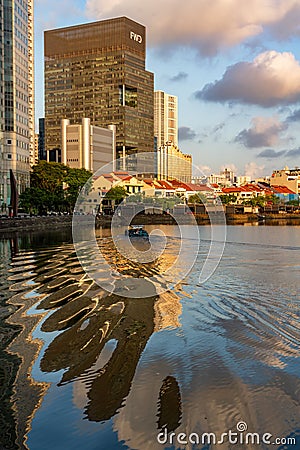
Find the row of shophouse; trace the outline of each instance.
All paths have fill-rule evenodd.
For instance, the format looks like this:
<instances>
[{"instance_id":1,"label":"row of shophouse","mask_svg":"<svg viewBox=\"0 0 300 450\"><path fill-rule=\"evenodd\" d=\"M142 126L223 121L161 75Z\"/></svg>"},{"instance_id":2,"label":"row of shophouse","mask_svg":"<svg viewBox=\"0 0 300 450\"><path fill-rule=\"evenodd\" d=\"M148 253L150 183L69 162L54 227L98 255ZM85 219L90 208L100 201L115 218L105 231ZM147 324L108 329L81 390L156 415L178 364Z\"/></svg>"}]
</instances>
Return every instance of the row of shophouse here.
<instances>
[{"instance_id":1,"label":"row of shophouse","mask_svg":"<svg viewBox=\"0 0 300 450\"><path fill-rule=\"evenodd\" d=\"M227 195L236 196L236 204L242 204L246 201L258 197L274 196L278 198L281 202L286 202L296 200L298 200L298 194L297 194L286 186L274 185L269 185L261 183L253 184L254 183L250 183L237 187L233 186L224 188L221 189L221 193Z\"/></svg>"},{"instance_id":2,"label":"row of shophouse","mask_svg":"<svg viewBox=\"0 0 300 450\"><path fill-rule=\"evenodd\" d=\"M177 203L194 203L198 196L200 202L215 205L219 196L230 196L230 203L238 205L246 205L251 203L251 199L258 197L275 196L282 202L287 202L293 200L298 200L298 194L285 186L274 185L272 186L265 183L247 183L241 186L222 187L217 184L205 185L206 184L185 183L176 179L170 180L157 180L149 178L141 178L131 175L125 171L115 171L117 172L106 173L94 178L92 187L88 196L82 206L82 210L87 213L95 213L99 211L99 205L108 205L110 202L105 201L106 195L111 189L117 186L124 188L127 194L126 202L141 202L150 203L175 199Z\"/></svg>"}]
</instances>

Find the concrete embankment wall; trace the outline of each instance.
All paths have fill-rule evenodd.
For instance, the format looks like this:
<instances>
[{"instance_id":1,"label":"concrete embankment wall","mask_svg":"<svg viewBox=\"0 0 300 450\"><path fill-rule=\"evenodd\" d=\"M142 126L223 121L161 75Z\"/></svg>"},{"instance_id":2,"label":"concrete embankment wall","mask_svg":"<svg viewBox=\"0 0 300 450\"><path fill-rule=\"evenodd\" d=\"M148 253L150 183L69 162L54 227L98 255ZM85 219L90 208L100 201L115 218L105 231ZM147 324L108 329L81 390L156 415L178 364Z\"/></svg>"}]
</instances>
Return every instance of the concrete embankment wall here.
<instances>
[{"instance_id":1,"label":"concrete embankment wall","mask_svg":"<svg viewBox=\"0 0 300 450\"><path fill-rule=\"evenodd\" d=\"M41 231L47 231L71 228L72 224L72 216L49 216L45 217L19 218L0 219L0 236L12 232ZM133 224L150 224L173 225L177 223L172 216L156 214L152 215L144 215L140 214L134 217ZM300 214L273 214L267 215L263 223L268 225L277 224L283 225L300 224ZM226 217L227 224L240 224L257 222L259 218L255 214L228 214ZM96 220L96 227L109 227L111 222L111 217L102 217ZM205 225L210 223L210 217L206 214L198 214L196 220L199 225ZM186 223L191 223L191 217L186 216ZM179 220L180 223L184 223L183 216ZM213 220L214 224L218 220ZM122 218L119 223L122 224Z\"/></svg>"},{"instance_id":2,"label":"concrete embankment wall","mask_svg":"<svg viewBox=\"0 0 300 450\"><path fill-rule=\"evenodd\" d=\"M57 229L65 227L70 227L72 222L72 216L49 216L45 217L40 217L12 218L0 219L0 234L5 232L20 231L41 231L46 230L50 231L53 229Z\"/></svg>"}]
</instances>

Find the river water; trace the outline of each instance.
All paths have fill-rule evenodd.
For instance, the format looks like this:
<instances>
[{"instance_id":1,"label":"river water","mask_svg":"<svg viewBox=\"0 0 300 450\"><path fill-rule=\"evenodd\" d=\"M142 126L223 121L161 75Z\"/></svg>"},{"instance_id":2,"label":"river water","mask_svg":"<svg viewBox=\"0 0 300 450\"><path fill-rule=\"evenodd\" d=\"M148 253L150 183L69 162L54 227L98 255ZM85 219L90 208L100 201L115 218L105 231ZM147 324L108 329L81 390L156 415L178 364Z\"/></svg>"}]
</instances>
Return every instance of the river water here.
<instances>
[{"instance_id":1,"label":"river water","mask_svg":"<svg viewBox=\"0 0 300 450\"><path fill-rule=\"evenodd\" d=\"M61 450L85 449L92 450L134 449L143 450L180 448L193 449L300 449L300 329L299 312L300 226L229 226L224 254L215 272L204 284L199 283L199 271L209 247L208 227L200 227L201 243L199 254L191 270L173 290L136 298L108 293L85 274L77 258L69 231L15 236L0 239L1 327L0 370L0 449ZM177 232L173 226L165 226L161 229L170 239L165 254L154 264L137 265L117 255L107 230L98 231L98 242L108 264L128 276L145 278L162 273L178 251ZM239 445L227 440L222 445L203 439L203 433L214 433L217 440L228 431L238 432ZM259 442L243 441L247 432L258 434ZM187 239L182 245L191 251L195 244Z\"/></svg>"}]
</instances>

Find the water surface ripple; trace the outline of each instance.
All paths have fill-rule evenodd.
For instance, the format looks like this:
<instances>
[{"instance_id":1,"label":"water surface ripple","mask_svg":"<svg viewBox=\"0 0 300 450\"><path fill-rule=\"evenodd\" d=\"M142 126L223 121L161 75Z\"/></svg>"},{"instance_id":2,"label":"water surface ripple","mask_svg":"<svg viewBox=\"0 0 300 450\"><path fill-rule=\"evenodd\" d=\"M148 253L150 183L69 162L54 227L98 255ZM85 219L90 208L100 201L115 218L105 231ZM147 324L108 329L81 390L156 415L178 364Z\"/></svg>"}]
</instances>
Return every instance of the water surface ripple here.
<instances>
[{"instance_id":1,"label":"water surface ripple","mask_svg":"<svg viewBox=\"0 0 300 450\"><path fill-rule=\"evenodd\" d=\"M209 230L201 226L201 248L194 268L174 291L157 296L152 280L162 284L162 274L174 263L180 244L177 228L164 226L163 230L168 236L166 249L162 256L146 265L118 253L108 232L100 230L98 244L116 279L116 293L108 293L85 274L76 256L70 235L49 235L13 238L0 241L0 268L1 384L0 393L4 404L0 414L0 448L40 450L61 449L160 449L165 447L157 442L157 433L166 428L168 432L213 432L219 435L235 427L240 420L246 422L249 432L270 433L275 437L295 437L298 442L296 446L281 445L223 444L222 448L283 448L300 448L300 334L299 307L300 227L228 227L228 240L223 258L215 274L204 285L199 285L199 274L209 250ZM130 289L130 277L140 277L142 291L147 293L147 298L129 298L118 295L118 272L127 277ZM101 260L94 260L90 262L103 277L104 285L107 272L101 268ZM165 448L216 448L203 445L166 445ZM187 239L186 246L195 245Z\"/></svg>"}]
</instances>

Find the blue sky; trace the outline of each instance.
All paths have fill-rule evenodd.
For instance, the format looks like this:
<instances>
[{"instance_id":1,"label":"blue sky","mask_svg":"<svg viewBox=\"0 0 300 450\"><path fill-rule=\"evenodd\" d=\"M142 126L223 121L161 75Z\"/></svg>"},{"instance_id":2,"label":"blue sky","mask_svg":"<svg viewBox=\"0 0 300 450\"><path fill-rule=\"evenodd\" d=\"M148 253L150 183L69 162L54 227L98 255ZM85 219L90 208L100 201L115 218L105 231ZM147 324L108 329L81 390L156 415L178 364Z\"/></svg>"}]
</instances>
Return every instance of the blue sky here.
<instances>
[{"instance_id":1,"label":"blue sky","mask_svg":"<svg viewBox=\"0 0 300 450\"><path fill-rule=\"evenodd\" d=\"M63 1L35 0L36 120L43 115L43 30L124 15L147 26L147 69L155 73L155 88L179 96L179 146L182 151L193 154L193 163L203 169L204 173L218 172L222 167L233 167L239 175L246 174L252 176L270 175L273 169L300 166L300 0L208 0L169 0L140 2L140 0L67 0Z\"/></svg>"}]
</instances>

